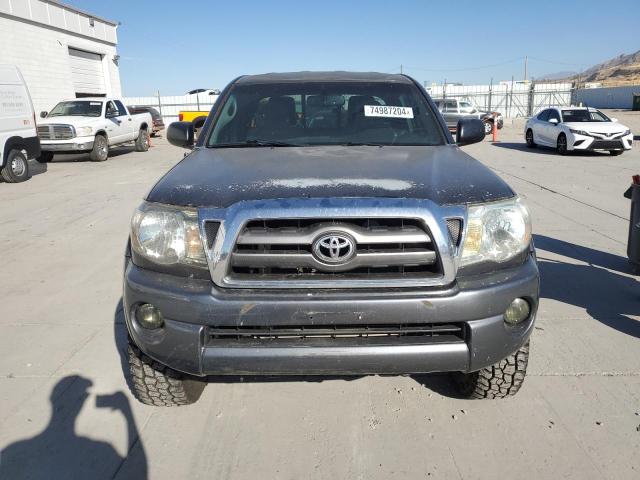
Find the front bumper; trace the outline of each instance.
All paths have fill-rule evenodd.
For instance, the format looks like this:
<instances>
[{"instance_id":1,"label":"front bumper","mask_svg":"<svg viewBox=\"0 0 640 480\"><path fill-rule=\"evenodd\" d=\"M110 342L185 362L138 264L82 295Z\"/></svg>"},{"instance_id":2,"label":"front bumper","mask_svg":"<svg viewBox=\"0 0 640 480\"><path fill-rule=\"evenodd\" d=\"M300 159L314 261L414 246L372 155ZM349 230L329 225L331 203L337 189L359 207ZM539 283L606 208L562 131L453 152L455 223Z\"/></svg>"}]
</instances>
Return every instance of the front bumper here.
<instances>
[{"instance_id":1,"label":"front bumper","mask_svg":"<svg viewBox=\"0 0 640 480\"><path fill-rule=\"evenodd\" d=\"M604 138L600 138L572 133L567 137L569 150L587 150L591 151L598 150L631 150L633 143L633 135L632 133L622 137L610 139Z\"/></svg>"},{"instance_id":2,"label":"front bumper","mask_svg":"<svg viewBox=\"0 0 640 480\"><path fill-rule=\"evenodd\" d=\"M87 137L74 137L73 139L52 141L41 140L41 150L43 151L61 153L87 152L93 150L94 136L89 136Z\"/></svg>"},{"instance_id":3,"label":"front bumper","mask_svg":"<svg viewBox=\"0 0 640 480\"><path fill-rule=\"evenodd\" d=\"M532 253L525 263L515 268L458 280L455 284L445 289L332 290L285 290L219 289L211 281L178 277L142 269L128 261L125 269L123 303L126 322L132 340L145 353L162 364L191 375L236 374L275 375L284 374L406 374L442 371L475 371L498 362L518 350L527 340L533 328L539 295L539 273ZM418 324L426 322L437 324L463 324L464 337L440 336L402 336L272 339L211 341L209 327L237 327L302 326ZM133 311L140 303L151 303L160 309L165 319L165 327L155 331L145 330L133 318ZM533 309L529 319L514 327L504 324L503 313L512 300L519 297L526 298Z\"/></svg>"}]
</instances>

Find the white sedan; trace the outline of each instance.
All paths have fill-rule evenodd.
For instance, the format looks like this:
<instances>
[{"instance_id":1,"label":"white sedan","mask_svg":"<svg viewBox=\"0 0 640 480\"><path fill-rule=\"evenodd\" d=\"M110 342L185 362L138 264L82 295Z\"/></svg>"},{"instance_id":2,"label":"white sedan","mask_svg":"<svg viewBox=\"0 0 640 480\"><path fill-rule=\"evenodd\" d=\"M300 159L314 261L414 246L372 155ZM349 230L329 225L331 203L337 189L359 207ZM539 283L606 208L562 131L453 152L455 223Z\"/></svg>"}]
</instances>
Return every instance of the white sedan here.
<instances>
[{"instance_id":1,"label":"white sedan","mask_svg":"<svg viewBox=\"0 0 640 480\"><path fill-rule=\"evenodd\" d=\"M553 107L544 110L528 120L524 129L525 139L528 147L533 148L538 145L552 147L556 149L559 154L564 155L573 150L592 151L608 151L612 155L620 155L623 151L632 149L633 135L629 128L617 122L617 119L608 117L603 113L596 109L584 107L573 107L559 108Z\"/></svg>"}]
</instances>

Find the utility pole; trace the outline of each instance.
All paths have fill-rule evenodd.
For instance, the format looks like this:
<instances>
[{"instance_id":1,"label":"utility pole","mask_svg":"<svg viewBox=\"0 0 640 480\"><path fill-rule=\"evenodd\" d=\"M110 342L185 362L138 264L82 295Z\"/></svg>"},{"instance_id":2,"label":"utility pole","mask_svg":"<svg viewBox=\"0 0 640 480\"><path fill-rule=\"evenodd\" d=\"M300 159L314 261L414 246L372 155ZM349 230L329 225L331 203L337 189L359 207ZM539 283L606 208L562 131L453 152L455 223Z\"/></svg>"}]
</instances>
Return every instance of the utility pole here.
<instances>
[{"instance_id":1,"label":"utility pole","mask_svg":"<svg viewBox=\"0 0 640 480\"><path fill-rule=\"evenodd\" d=\"M403 66L401 63L400 68L400 74L403 74Z\"/></svg>"},{"instance_id":2,"label":"utility pole","mask_svg":"<svg viewBox=\"0 0 640 480\"><path fill-rule=\"evenodd\" d=\"M526 81L528 77L527 78L528 56L525 56L524 61L524 80Z\"/></svg>"}]
</instances>

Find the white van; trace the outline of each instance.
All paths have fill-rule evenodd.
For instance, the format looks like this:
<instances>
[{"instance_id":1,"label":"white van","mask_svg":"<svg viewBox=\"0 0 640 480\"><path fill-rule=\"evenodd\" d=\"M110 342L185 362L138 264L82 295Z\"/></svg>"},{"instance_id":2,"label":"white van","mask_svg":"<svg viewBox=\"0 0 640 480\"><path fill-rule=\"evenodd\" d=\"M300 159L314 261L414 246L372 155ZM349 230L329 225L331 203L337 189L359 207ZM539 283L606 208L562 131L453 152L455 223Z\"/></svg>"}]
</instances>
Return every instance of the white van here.
<instances>
[{"instance_id":1,"label":"white van","mask_svg":"<svg viewBox=\"0 0 640 480\"><path fill-rule=\"evenodd\" d=\"M25 82L18 68L14 65L0 64L0 174L6 182L12 183L26 181L29 177L29 170L28 159L35 158L40 155L40 145L36 130L35 116L32 102Z\"/></svg>"}]
</instances>

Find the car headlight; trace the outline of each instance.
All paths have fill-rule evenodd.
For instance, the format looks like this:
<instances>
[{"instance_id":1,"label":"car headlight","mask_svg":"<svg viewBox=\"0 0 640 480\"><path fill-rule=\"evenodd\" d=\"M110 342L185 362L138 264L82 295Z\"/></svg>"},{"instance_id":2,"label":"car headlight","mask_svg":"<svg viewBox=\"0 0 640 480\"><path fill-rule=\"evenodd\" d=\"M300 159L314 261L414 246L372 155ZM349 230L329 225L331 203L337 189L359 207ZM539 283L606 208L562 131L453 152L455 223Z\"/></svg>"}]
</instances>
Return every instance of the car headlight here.
<instances>
[{"instance_id":1,"label":"car headlight","mask_svg":"<svg viewBox=\"0 0 640 480\"><path fill-rule=\"evenodd\" d=\"M207 263L200 234L196 209L149 203L145 202L134 213L131 224L131 246L133 251L152 263L165 266L182 265L201 267L206 267Z\"/></svg>"},{"instance_id":2,"label":"car headlight","mask_svg":"<svg viewBox=\"0 0 640 480\"><path fill-rule=\"evenodd\" d=\"M493 262L500 263L508 261L529 248L531 237L531 225L529 212L519 197L505 201L469 206L465 240L463 244L461 258L461 266L485 262Z\"/></svg>"},{"instance_id":3,"label":"car headlight","mask_svg":"<svg viewBox=\"0 0 640 480\"><path fill-rule=\"evenodd\" d=\"M93 131L92 127L88 126L83 126L85 127L79 127L77 130L77 134L80 136L88 136L92 134L94 132Z\"/></svg>"},{"instance_id":4,"label":"car headlight","mask_svg":"<svg viewBox=\"0 0 640 480\"><path fill-rule=\"evenodd\" d=\"M629 129L628 129L621 135L623 136L627 136L631 134L631 130Z\"/></svg>"},{"instance_id":5,"label":"car headlight","mask_svg":"<svg viewBox=\"0 0 640 480\"><path fill-rule=\"evenodd\" d=\"M586 136L590 136L591 135L587 132L582 130L570 129L570 133L571 131L572 133Z\"/></svg>"}]
</instances>

